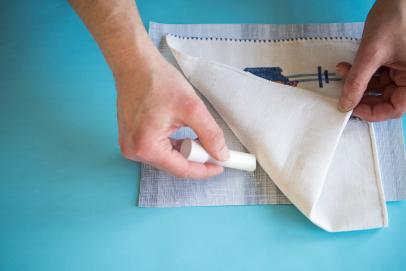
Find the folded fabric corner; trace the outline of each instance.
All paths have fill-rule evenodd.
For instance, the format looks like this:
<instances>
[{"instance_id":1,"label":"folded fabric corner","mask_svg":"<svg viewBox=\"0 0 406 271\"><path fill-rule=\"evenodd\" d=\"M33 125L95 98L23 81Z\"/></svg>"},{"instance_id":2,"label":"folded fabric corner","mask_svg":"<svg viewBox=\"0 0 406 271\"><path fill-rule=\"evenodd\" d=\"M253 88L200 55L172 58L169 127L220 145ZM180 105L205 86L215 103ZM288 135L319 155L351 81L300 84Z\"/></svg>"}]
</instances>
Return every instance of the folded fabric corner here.
<instances>
[{"instance_id":1,"label":"folded fabric corner","mask_svg":"<svg viewBox=\"0 0 406 271\"><path fill-rule=\"evenodd\" d=\"M272 82L261 78L237 68L201 57L196 57L186 53L199 48L191 47L185 40L172 36L167 36L167 42L185 76L209 101L242 143L250 152L256 155L260 165L275 183L297 208L315 224L328 231L345 231L383 227L387 225L387 215L378 169L374 179L363 180L361 187L348 181L341 182L344 173L329 166L336 160L348 156L351 146L339 146L341 138L352 136L344 130L352 112L343 113L337 110L338 99L295 87ZM347 174L351 174L351 169L347 169Z\"/></svg>"}]
</instances>

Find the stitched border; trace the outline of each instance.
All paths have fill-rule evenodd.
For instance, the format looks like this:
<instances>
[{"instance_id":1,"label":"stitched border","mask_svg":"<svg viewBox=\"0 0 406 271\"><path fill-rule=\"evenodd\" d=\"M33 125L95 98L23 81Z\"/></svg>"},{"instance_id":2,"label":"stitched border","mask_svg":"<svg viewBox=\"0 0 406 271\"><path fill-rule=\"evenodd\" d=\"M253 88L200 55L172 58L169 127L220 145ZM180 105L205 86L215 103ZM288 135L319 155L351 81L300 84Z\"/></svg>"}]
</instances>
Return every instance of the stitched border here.
<instances>
[{"instance_id":1,"label":"stitched border","mask_svg":"<svg viewBox=\"0 0 406 271\"><path fill-rule=\"evenodd\" d=\"M335 36L313 37L301 37L281 39L238 39L234 38L212 37L193 37L183 36L175 34L167 34L167 36L171 36L179 39L190 40L195 40L218 41L228 41L237 42L268 43L272 43L289 42L296 41L319 40L342 40L359 41L360 39L352 37L344 36Z\"/></svg>"}]
</instances>

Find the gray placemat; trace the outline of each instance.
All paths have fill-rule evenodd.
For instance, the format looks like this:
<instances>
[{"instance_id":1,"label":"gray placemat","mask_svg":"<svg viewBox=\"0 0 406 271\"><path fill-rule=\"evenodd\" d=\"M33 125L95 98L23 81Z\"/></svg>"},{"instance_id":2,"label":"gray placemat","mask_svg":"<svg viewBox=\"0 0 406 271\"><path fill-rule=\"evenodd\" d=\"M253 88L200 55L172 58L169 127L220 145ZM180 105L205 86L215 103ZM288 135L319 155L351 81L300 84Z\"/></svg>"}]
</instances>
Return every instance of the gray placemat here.
<instances>
[{"instance_id":1,"label":"gray placemat","mask_svg":"<svg viewBox=\"0 0 406 271\"><path fill-rule=\"evenodd\" d=\"M141 178L138 203L140 207L208 206L219 205L279 204L286 204L290 202L275 185L260 167L252 173L227 169L219 176L205 180L178 179L143 163L141 170ZM185 24L181 25L171 24L161 24L150 22L149 34L154 43L160 51L172 64L177 65L163 37L167 34L195 37L218 37L240 39L281 39L301 37L337 37L342 36L358 38L362 35L363 23L329 24L288 25L267 25L263 24L247 25L233 25ZM383 184L387 201L393 201L406 199L406 161L404 149L401 119L374 124ZM205 101L211 113L224 131L227 143L231 149L242 150L245 149L213 108ZM182 128L173 136L178 138L193 137L193 132L187 128Z\"/></svg>"}]
</instances>

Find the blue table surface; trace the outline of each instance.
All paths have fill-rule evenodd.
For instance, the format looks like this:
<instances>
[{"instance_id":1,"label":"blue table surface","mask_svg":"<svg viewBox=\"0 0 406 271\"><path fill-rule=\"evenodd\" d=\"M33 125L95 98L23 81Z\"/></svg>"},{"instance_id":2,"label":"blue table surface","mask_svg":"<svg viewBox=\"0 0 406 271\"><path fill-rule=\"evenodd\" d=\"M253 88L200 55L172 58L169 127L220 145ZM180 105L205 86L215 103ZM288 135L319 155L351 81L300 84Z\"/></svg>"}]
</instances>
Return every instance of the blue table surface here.
<instances>
[{"instance_id":1,"label":"blue table surface","mask_svg":"<svg viewBox=\"0 0 406 271\"><path fill-rule=\"evenodd\" d=\"M274 269L315 270L406 270L406 203L389 203L390 227L386 229L334 234L324 232L312 224L292 206L258 206L145 209L136 207L139 182L139 165L120 156L117 140L114 81L97 45L66 1L4 1L0 3L0 258L0 270L266 270ZM149 20L168 23L307 23L363 21L373 1L312 1L220 0L212 1L164 0L156 1L142 0L138 2L146 26Z\"/></svg>"}]
</instances>

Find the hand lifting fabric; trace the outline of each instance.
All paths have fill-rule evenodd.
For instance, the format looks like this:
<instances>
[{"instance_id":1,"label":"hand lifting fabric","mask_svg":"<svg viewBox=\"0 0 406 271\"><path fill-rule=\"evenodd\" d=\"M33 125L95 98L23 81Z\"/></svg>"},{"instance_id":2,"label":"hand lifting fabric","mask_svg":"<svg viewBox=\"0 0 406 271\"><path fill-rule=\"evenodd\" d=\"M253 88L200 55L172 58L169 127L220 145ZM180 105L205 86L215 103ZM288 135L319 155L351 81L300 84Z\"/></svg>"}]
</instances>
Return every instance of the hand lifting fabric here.
<instances>
[{"instance_id":1,"label":"hand lifting fabric","mask_svg":"<svg viewBox=\"0 0 406 271\"><path fill-rule=\"evenodd\" d=\"M273 49L272 43L264 43L259 46L246 43L241 43L237 46L231 42L218 42L180 39L175 37L168 37L167 41L180 67L188 79L210 102L246 148L256 156L261 166L292 203L315 224L328 231L345 231L381 227L387 225L387 215L375 152L374 141L364 141L364 146L358 146L358 141L351 140L366 132L370 132L367 123L364 129L355 128L351 125L344 129L351 114L337 111L337 99L334 93L323 94L291 86L272 82L254 75L239 68L237 63L221 63L217 60L227 54L234 54L240 50L245 53L251 52L251 48L256 52L251 58L274 55L268 52ZM217 51L217 46L221 47L215 62L204 55L214 58L211 50ZM348 162L348 155L354 156L362 164ZM370 150L371 155L355 151L352 155L352 148L360 150ZM228 62L234 58L227 57Z\"/></svg>"}]
</instances>

